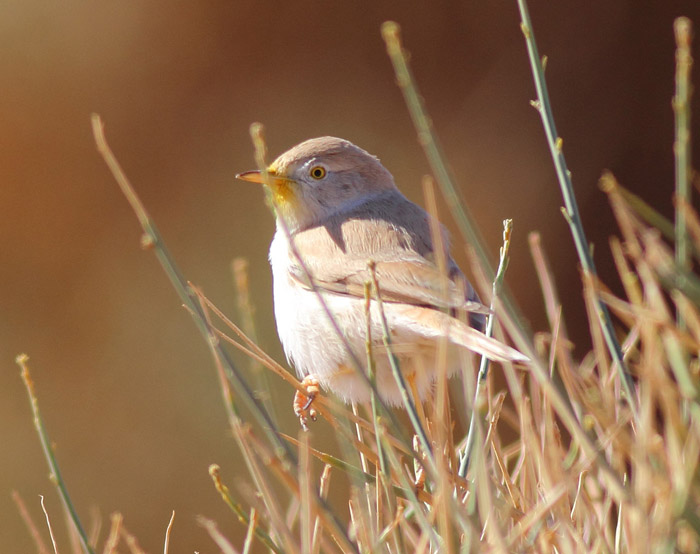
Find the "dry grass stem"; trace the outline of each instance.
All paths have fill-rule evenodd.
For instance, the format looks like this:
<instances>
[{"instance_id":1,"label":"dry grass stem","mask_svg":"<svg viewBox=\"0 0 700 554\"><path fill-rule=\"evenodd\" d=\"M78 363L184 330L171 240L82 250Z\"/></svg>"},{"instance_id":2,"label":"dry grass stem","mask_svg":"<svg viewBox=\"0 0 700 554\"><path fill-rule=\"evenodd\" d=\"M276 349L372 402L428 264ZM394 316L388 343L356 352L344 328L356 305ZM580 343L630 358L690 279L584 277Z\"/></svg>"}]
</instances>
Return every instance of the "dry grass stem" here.
<instances>
[{"instance_id":1,"label":"dry grass stem","mask_svg":"<svg viewBox=\"0 0 700 554\"><path fill-rule=\"evenodd\" d=\"M582 262L581 283L590 341L574 346L567 325L567 298L559 295L548 256L537 233L530 234L529 245L547 317L545 327L532 334L499 287L508 257L509 231L506 227L499 274L494 275L481 251L472 267L473 281L491 305L488 332L527 355L529 363L475 366L475 355L460 353L462 382L447 379L447 344L436 349L437 380L433 395L422 404L410 375L404 375L392 354L407 346L392 343L375 274L365 288L366 355L354 363L372 390L372 404L348 407L325 393L313 399L323 426L337 438L337 446L323 442L321 433L300 433L294 422L272 417L268 386L283 386L290 392L307 392L296 377L258 345L245 263L238 259L234 267L240 321L233 321L180 273L146 211L106 143L100 118L93 118L93 130L100 151L136 215L150 245L211 350L230 429L246 470L227 469L229 486L216 465L209 467L214 487L241 525L236 542L225 537L211 519L197 519L223 554L262 550L276 553L529 552L538 553L698 552L700 545L700 280L690 254L700 251L700 220L687 195L677 192L675 230L647 204L626 192L609 172L602 175L600 183L620 232L608 242L620 283L604 283L596 274L582 228L543 81L544 62L537 52L525 0L518 0L538 93L535 105L541 114L566 203L566 213ZM441 190L464 235L474 239L411 74L396 24L388 23L381 29L404 95ZM686 189L691 178L687 92L681 91L689 70L690 31L687 21L677 22L679 68L675 106L677 119L677 183ZM70 504L39 410L25 355L18 357L38 433L69 524L85 554L93 551ZM377 395L374 357L379 353L393 359L392 372L401 389L406 415L387 408ZM432 178L423 180L436 254L435 263L445 275L446 254ZM115 513L101 553L114 554L121 548L136 554L144 552ZM40 554L50 552L17 493L12 495ZM370 309L376 302L385 348L372 344ZM265 147L260 124L251 129L260 170L265 174ZM242 372L228 352L235 350L250 361ZM170 519L163 547L167 554L174 518ZM46 514L54 552L59 550ZM257 390L247 385L251 373ZM347 342L338 328L338 342Z\"/></svg>"},{"instance_id":2,"label":"dry grass stem","mask_svg":"<svg viewBox=\"0 0 700 554\"><path fill-rule=\"evenodd\" d=\"M175 515L175 511L173 510L171 517L167 526L166 531L164 543L164 554L168 554L169 547L170 541L170 537L174 521Z\"/></svg>"},{"instance_id":3,"label":"dry grass stem","mask_svg":"<svg viewBox=\"0 0 700 554\"><path fill-rule=\"evenodd\" d=\"M39 531L30 515L20 494L16 491L12 491L12 498L22 519L27 527L37 549L38 554L49 554L48 548L44 542Z\"/></svg>"}]
</instances>

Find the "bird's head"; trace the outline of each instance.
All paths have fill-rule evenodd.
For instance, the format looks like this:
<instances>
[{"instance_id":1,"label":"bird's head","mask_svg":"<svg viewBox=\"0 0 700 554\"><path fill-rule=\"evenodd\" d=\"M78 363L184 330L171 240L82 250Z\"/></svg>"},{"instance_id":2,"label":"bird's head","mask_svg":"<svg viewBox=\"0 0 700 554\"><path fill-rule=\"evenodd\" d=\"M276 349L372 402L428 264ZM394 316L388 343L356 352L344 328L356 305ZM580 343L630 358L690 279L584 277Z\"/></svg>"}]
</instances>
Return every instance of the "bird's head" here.
<instances>
[{"instance_id":1,"label":"bird's head","mask_svg":"<svg viewBox=\"0 0 700 554\"><path fill-rule=\"evenodd\" d=\"M346 140L333 137L321 137L304 141L281 155L267 168L267 180L263 172L256 170L239 174L236 178L269 186L272 201L278 218L282 218L292 231L304 229L377 194L396 189L393 178L377 158Z\"/></svg>"}]
</instances>

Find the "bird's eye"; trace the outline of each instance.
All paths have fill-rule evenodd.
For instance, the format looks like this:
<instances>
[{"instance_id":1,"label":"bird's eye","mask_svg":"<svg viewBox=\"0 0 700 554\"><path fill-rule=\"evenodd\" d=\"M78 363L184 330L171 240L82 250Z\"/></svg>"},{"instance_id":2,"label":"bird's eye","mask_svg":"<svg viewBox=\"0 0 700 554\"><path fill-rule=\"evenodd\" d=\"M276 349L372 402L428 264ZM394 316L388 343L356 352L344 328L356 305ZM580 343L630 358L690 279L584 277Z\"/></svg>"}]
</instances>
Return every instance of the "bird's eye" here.
<instances>
[{"instance_id":1,"label":"bird's eye","mask_svg":"<svg viewBox=\"0 0 700 554\"><path fill-rule=\"evenodd\" d=\"M310 172L310 176L314 179L319 180L323 179L326 175L326 169L322 166L318 165L320 166L315 166L311 168Z\"/></svg>"}]
</instances>

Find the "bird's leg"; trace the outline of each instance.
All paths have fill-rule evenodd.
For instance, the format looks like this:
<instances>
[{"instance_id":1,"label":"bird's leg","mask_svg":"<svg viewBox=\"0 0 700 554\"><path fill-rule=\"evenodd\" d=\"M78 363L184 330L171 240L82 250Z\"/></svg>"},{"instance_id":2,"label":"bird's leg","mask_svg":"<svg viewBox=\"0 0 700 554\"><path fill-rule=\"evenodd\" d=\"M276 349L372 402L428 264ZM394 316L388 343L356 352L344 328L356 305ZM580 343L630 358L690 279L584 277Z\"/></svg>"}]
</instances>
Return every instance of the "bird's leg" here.
<instances>
[{"instance_id":1,"label":"bird's leg","mask_svg":"<svg viewBox=\"0 0 700 554\"><path fill-rule=\"evenodd\" d=\"M304 431L308 431L307 422L309 418L313 421L316 421L317 415L317 411L312 405L313 400L320 391L318 379L311 374L304 377L301 384L306 393L302 393L298 389L295 393L293 404L294 411L297 416Z\"/></svg>"}]
</instances>

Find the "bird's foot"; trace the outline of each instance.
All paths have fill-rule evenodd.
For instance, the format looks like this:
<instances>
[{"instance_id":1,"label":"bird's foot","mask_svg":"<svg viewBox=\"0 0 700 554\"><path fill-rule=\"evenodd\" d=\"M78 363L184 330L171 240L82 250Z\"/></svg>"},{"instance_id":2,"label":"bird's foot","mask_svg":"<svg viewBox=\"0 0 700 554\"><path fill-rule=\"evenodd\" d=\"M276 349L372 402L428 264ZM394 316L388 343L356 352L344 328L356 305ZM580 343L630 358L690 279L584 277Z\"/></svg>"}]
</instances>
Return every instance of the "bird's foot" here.
<instances>
[{"instance_id":1,"label":"bird's foot","mask_svg":"<svg viewBox=\"0 0 700 554\"><path fill-rule=\"evenodd\" d=\"M313 401L320 390L318 379L313 375L306 375L302 381L301 384L305 391L305 394L297 390L294 397L293 405L294 411L297 416L304 431L308 431L307 423L309 418L315 422L317 418L317 411L312 405Z\"/></svg>"}]
</instances>

